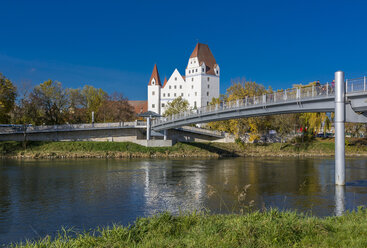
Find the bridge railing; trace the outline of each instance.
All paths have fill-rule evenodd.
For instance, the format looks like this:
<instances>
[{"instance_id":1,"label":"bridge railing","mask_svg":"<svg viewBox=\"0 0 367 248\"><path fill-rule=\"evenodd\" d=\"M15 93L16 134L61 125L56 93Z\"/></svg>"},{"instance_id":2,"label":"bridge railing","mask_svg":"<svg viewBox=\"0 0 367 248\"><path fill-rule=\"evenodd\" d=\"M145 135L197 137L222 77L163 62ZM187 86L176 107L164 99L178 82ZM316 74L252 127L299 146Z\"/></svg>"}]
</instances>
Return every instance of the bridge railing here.
<instances>
[{"instance_id":1,"label":"bridge railing","mask_svg":"<svg viewBox=\"0 0 367 248\"><path fill-rule=\"evenodd\" d=\"M316 84L304 86L301 85L290 89L280 90L270 93L258 96L245 97L245 98L232 101L224 101L218 104L206 106L196 109L190 110L166 117L155 119L152 126L174 121L175 121L208 113L212 113L219 112L224 110L248 107L261 106L261 105L266 106L267 105L287 102L294 101L298 101L316 98L320 98L334 95L335 91L335 86L333 82L320 85L321 84ZM352 79L346 80L346 93L358 92L367 90L366 77Z\"/></svg>"},{"instance_id":2,"label":"bridge railing","mask_svg":"<svg viewBox=\"0 0 367 248\"><path fill-rule=\"evenodd\" d=\"M346 82L346 93L356 92L365 91L366 91L366 76L362 77L353 79L347 79Z\"/></svg>"},{"instance_id":3,"label":"bridge railing","mask_svg":"<svg viewBox=\"0 0 367 248\"><path fill-rule=\"evenodd\" d=\"M281 103L300 100L304 100L308 99L317 98L334 95L334 83L327 83L323 85L317 85L299 86L291 89L281 90L266 94L258 96L245 97L245 98L232 101L224 101L220 103L215 105L211 105L178 113L178 114L156 119L153 121L153 125L156 125L164 123L183 119L203 114L231 109L250 107L273 104ZM361 88L361 79L356 79L352 81L354 85L349 87L354 87L354 91Z\"/></svg>"}]
</instances>

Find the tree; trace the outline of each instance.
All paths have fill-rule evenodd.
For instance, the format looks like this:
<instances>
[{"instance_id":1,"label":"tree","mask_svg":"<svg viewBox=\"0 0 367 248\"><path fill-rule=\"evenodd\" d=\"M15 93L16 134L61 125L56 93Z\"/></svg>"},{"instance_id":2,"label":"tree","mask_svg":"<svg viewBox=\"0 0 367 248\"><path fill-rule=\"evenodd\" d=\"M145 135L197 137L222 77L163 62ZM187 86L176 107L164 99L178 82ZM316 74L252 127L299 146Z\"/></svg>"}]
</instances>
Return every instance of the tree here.
<instances>
[{"instance_id":1,"label":"tree","mask_svg":"<svg viewBox=\"0 0 367 248\"><path fill-rule=\"evenodd\" d=\"M277 115L273 116L271 126L271 128L275 130L276 131L278 136L282 139L282 143L286 136L288 135L294 131L294 132L298 129L299 125L299 114L283 114L281 115Z\"/></svg>"},{"instance_id":2,"label":"tree","mask_svg":"<svg viewBox=\"0 0 367 248\"><path fill-rule=\"evenodd\" d=\"M97 113L97 117L99 120L103 120L103 122L120 122L131 121L135 118L135 113L133 107L128 103L128 99L121 93L114 92L111 96L108 96L108 99L103 102Z\"/></svg>"},{"instance_id":3,"label":"tree","mask_svg":"<svg viewBox=\"0 0 367 248\"><path fill-rule=\"evenodd\" d=\"M104 102L108 100L108 96L106 92L99 88L94 87L89 85L85 85L82 89L78 88L79 89L68 89L69 98L70 102L70 107L69 111L68 120L71 123L84 123L91 122L92 116L92 112L96 113L95 114L95 121L103 121L103 118L98 119L97 113L104 103Z\"/></svg>"},{"instance_id":4,"label":"tree","mask_svg":"<svg viewBox=\"0 0 367 248\"><path fill-rule=\"evenodd\" d=\"M48 80L35 87L33 91L30 95L30 100L28 104L31 106L32 112L37 112L36 116L31 116L34 118L33 121L38 124L40 123L48 125L61 124L65 123L66 118L69 108L69 102L68 91L64 90L61 83L56 81ZM33 108L36 107L36 109Z\"/></svg>"},{"instance_id":5,"label":"tree","mask_svg":"<svg viewBox=\"0 0 367 248\"><path fill-rule=\"evenodd\" d=\"M307 131L312 133L321 131L325 133L330 129L331 125L331 121L329 117L326 113L322 113L319 112L315 113L304 113L300 114L300 118L302 126L307 129ZM323 127L323 130L321 130L321 127Z\"/></svg>"},{"instance_id":6,"label":"tree","mask_svg":"<svg viewBox=\"0 0 367 248\"><path fill-rule=\"evenodd\" d=\"M10 117L9 113L10 113L14 106L17 93L16 92L16 88L11 81L4 76L0 73L0 122L3 123L7 123L10 121Z\"/></svg>"},{"instance_id":7,"label":"tree","mask_svg":"<svg viewBox=\"0 0 367 248\"><path fill-rule=\"evenodd\" d=\"M356 138L360 136L362 134L360 133L365 133L366 129L366 125L363 123L345 123L345 127L346 133L350 134L352 137L356 137Z\"/></svg>"},{"instance_id":8,"label":"tree","mask_svg":"<svg viewBox=\"0 0 367 248\"><path fill-rule=\"evenodd\" d=\"M165 116L169 116L183 112L189 110L189 102L181 97L182 96L179 96L171 102L168 102L166 111L165 111L163 115Z\"/></svg>"},{"instance_id":9,"label":"tree","mask_svg":"<svg viewBox=\"0 0 367 248\"><path fill-rule=\"evenodd\" d=\"M91 122L91 120L92 113L93 111L96 115L99 110L99 109L107 99L108 98L108 94L106 92L99 88L94 88L93 86L85 85L81 91L82 102L81 106L82 105L86 111L86 119Z\"/></svg>"},{"instance_id":10,"label":"tree","mask_svg":"<svg viewBox=\"0 0 367 248\"><path fill-rule=\"evenodd\" d=\"M253 141L259 138L259 135L264 131L268 129L270 125L270 121L271 117L252 117L248 118L236 119L226 121L214 122L208 124L209 128L215 129L232 133L239 137L246 133L250 133L250 140ZM231 101L241 100L247 97L260 96L263 94L273 92L270 87L267 91L264 86L255 82L247 81L249 82L244 81L232 82L232 84L227 90L226 95L221 97L221 99L213 99L211 104L220 104L221 101L225 101L227 105Z\"/></svg>"},{"instance_id":11,"label":"tree","mask_svg":"<svg viewBox=\"0 0 367 248\"><path fill-rule=\"evenodd\" d=\"M88 117L87 110L85 107L86 103L85 102L85 98L82 94L81 89L77 88L79 89L68 89L69 93L70 102L70 106L68 116L68 122L71 123L84 123L88 122L89 118Z\"/></svg>"}]
</instances>

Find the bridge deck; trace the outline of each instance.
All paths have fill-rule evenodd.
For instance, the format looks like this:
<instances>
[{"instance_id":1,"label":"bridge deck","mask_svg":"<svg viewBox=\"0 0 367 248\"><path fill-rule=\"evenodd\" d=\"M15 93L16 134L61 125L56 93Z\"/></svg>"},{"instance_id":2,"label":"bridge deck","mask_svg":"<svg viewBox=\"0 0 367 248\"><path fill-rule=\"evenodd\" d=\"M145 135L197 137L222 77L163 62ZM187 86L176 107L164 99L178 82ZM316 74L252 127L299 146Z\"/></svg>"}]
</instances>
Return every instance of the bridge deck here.
<instances>
[{"instance_id":1,"label":"bridge deck","mask_svg":"<svg viewBox=\"0 0 367 248\"><path fill-rule=\"evenodd\" d=\"M248 117L290 113L311 112L334 112L334 84L327 84L317 86L302 86L282 91L279 91L259 96L249 97L229 102L222 102L219 104L206 106L195 110L191 110L174 115L154 120L152 124L152 128L157 131L192 124ZM346 81L346 96L355 102L356 111L367 111L367 103L364 102L367 100L366 79L367 78L363 77Z\"/></svg>"}]
</instances>

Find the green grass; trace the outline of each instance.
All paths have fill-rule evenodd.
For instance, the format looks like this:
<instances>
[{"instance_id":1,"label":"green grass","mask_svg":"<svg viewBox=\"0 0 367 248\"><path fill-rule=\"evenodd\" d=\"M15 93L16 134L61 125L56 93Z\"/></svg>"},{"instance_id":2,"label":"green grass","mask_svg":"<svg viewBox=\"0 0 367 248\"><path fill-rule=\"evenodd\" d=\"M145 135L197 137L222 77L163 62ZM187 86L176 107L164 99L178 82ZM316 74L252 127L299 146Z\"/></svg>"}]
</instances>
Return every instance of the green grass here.
<instances>
[{"instance_id":1,"label":"green grass","mask_svg":"<svg viewBox=\"0 0 367 248\"><path fill-rule=\"evenodd\" d=\"M360 209L356 212L351 212L339 217L332 217L320 218L298 214L294 212L283 212L276 210L270 210L263 212L255 212L242 215L214 215L195 213L177 216L166 213L151 217L138 219L133 225L126 227L116 225L111 227L97 229L93 231L84 233L64 232L54 239L47 237L38 241L29 241L22 244L14 244L13 247L115 247L237 247L359 247L367 247L367 210Z\"/></svg>"},{"instance_id":2,"label":"green grass","mask_svg":"<svg viewBox=\"0 0 367 248\"><path fill-rule=\"evenodd\" d=\"M142 157L210 157L247 156L334 156L334 140L330 139L316 139L312 141L303 143L246 144L226 143L178 143L171 147L146 147L136 144L128 142L94 142L90 141L60 142L28 142L25 150L21 142L0 142L0 154L6 157L41 158L73 158L94 157L98 158L107 157L121 158ZM367 155L367 140L363 139L348 139L346 147L346 155L352 156Z\"/></svg>"}]
</instances>

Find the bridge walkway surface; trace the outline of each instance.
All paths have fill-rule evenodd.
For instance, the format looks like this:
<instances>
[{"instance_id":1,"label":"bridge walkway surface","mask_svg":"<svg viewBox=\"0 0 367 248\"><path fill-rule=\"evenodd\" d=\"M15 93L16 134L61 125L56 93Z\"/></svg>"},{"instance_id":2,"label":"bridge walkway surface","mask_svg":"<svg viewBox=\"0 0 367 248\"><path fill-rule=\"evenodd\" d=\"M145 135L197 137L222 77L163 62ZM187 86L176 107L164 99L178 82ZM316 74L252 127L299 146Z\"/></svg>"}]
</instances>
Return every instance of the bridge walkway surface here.
<instances>
[{"instance_id":1,"label":"bridge walkway surface","mask_svg":"<svg viewBox=\"0 0 367 248\"><path fill-rule=\"evenodd\" d=\"M158 131L185 126L193 124L232 119L249 117L293 113L316 112L334 112L335 106L335 87L334 83L328 83L323 85L301 86L290 89L277 91L271 93L258 96L250 97L229 102L222 102L219 104L206 106L198 109L185 111L178 114L166 117L158 118L152 121L152 129ZM367 96L366 77L356 78L357 79L346 80L345 84L346 108L346 122L367 122L367 118L363 114L367 112Z\"/></svg>"}]
</instances>

